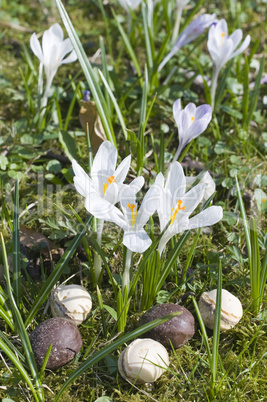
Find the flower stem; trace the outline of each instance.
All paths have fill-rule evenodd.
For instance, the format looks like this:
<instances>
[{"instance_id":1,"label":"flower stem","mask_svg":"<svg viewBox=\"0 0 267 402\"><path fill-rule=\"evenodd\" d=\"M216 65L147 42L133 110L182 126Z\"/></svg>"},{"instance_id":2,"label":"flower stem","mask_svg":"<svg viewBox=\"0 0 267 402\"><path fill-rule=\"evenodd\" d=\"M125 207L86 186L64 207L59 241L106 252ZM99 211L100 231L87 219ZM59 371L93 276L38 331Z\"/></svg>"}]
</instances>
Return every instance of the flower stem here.
<instances>
[{"instance_id":1,"label":"flower stem","mask_svg":"<svg viewBox=\"0 0 267 402\"><path fill-rule=\"evenodd\" d=\"M215 97L217 85L218 78L219 72L220 70L218 68L214 67L212 78L211 86L210 90L211 100L211 104L212 110L214 110L215 104Z\"/></svg>"},{"instance_id":2,"label":"flower stem","mask_svg":"<svg viewBox=\"0 0 267 402\"><path fill-rule=\"evenodd\" d=\"M178 159L178 158L180 155L182 148L181 149L179 145L178 148L176 152L172 161L172 163L176 162Z\"/></svg>"},{"instance_id":3,"label":"flower stem","mask_svg":"<svg viewBox=\"0 0 267 402\"><path fill-rule=\"evenodd\" d=\"M126 290L127 294L129 293L130 279L130 273L131 263L132 251L127 248L125 263L124 270L122 278L122 289L123 295Z\"/></svg>"},{"instance_id":4,"label":"flower stem","mask_svg":"<svg viewBox=\"0 0 267 402\"><path fill-rule=\"evenodd\" d=\"M102 263L101 260L97 254L96 252L94 255L94 269L95 281L96 285L99 281L99 280L101 273L101 267ZM97 223L97 242L100 247L101 247L102 237L103 228L104 224L104 220L103 219L99 219Z\"/></svg>"},{"instance_id":5,"label":"flower stem","mask_svg":"<svg viewBox=\"0 0 267 402\"><path fill-rule=\"evenodd\" d=\"M177 11L177 15L173 32L172 37L172 45L174 45L178 37L179 30L180 26L181 19L183 8L178 7Z\"/></svg>"}]
</instances>

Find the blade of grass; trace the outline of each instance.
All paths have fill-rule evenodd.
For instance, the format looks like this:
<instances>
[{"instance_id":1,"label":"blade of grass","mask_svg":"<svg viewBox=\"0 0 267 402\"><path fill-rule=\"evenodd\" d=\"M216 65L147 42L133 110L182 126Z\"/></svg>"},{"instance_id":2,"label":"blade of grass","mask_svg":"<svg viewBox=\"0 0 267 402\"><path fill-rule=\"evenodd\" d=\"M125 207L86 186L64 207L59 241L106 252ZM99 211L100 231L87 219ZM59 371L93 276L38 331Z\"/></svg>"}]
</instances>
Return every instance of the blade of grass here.
<instances>
[{"instance_id":1,"label":"blade of grass","mask_svg":"<svg viewBox=\"0 0 267 402\"><path fill-rule=\"evenodd\" d=\"M106 33L105 37L107 42L108 47L108 51L111 63L113 65L114 62L113 57L113 53L114 47L113 49L112 33L112 29L113 25L110 24L110 18L107 14L103 5L103 0L97 0L97 2L102 14L104 23L105 25Z\"/></svg>"},{"instance_id":2,"label":"blade of grass","mask_svg":"<svg viewBox=\"0 0 267 402\"><path fill-rule=\"evenodd\" d=\"M243 75L243 95L242 110L243 120L242 118L243 129L246 127L246 123L248 115L249 99L249 66L248 59L245 55L245 61Z\"/></svg>"},{"instance_id":3,"label":"blade of grass","mask_svg":"<svg viewBox=\"0 0 267 402\"><path fill-rule=\"evenodd\" d=\"M147 103L148 89L148 75L147 68L145 68L145 78L142 93L142 97L140 113L139 128L138 138L140 145L140 152L139 157L137 160L137 167L138 175L141 175L143 170L144 158L145 151L144 148L144 135L146 124Z\"/></svg>"},{"instance_id":4,"label":"blade of grass","mask_svg":"<svg viewBox=\"0 0 267 402\"><path fill-rule=\"evenodd\" d=\"M9 358L20 373L22 377L28 385L30 389L35 400L35 401L40 402L38 401L43 400L45 399L40 399L37 394L33 384L26 370L23 366L19 359L17 357L12 351L5 343L0 336L0 348L8 357Z\"/></svg>"},{"instance_id":5,"label":"blade of grass","mask_svg":"<svg viewBox=\"0 0 267 402\"><path fill-rule=\"evenodd\" d=\"M116 146L116 141L110 117L108 108L104 97L96 79L91 65L80 41L72 24L67 12L62 4L61 0L55 0L61 17L77 55L79 61L84 74L89 86L91 92L93 96L104 128L108 139L110 141Z\"/></svg>"},{"instance_id":6,"label":"blade of grass","mask_svg":"<svg viewBox=\"0 0 267 402\"><path fill-rule=\"evenodd\" d=\"M143 1L141 5L142 7L143 25L144 29L145 41L146 48L147 62L148 68L150 72L153 68L153 59L154 49L154 45L151 39L150 30L149 26L148 25L148 13L146 4Z\"/></svg>"},{"instance_id":7,"label":"blade of grass","mask_svg":"<svg viewBox=\"0 0 267 402\"><path fill-rule=\"evenodd\" d=\"M45 369L50 355L53 345L54 344L50 344L49 348L47 350L42 366L40 370L39 377L40 375L40 379L42 379L44 375Z\"/></svg>"},{"instance_id":8,"label":"blade of grass","mask_svg":"<svg viewBox=\"0 0 267 402\"><path fill-rule=\"evenodd\" d=\"M212 366L212 356L209 344L209 342L206 330L205 325L202 318L201 314L199 310L198 305L194 297L192 297L192 299L197 317L199 322L200 328L202 335L202 337L206 351L207 353L210 366L211 368Z\"/></svg>"},{"instance_id":9,"label":"blade of grass","mask_svg":"<svg viewBox=\"0 0 267 402\"><path fill-rule=\"evenodd\" d=\"M0 332L0 337L5 344L15 353L16 357L24 363L25 362L25 358L22 354L16 347L1 330Z\"/></svg>"},{"instance_id":10,"label":"blade of grass","mask_svg":"<svg viewBox=\"0 0 267 402\"><path fill-rule=\"evenodd\" d=\"M267 251L266 251L262 264L261 270L260 287L259 293L261 302L262 302L267 279Z\"/></svg>"},{"instance_id":11,"label":"blade of grass","mask_svg":"<svg viewBox=\"0 0 267 402\"><path fill-rule=\"evenodd\" d=\"M125 32L114 10L112 8L112 12L119 31L123 40L127 51L133 63L137 73L138 77L140 77L141 78L142 74L139 64L134 51L130 42L128 38L128 36ZM143 85L142 80L140 79L140 83L142 87Z\"/></svg>"},{"instance_id":12,"label":"blade of grass","mask_svg":"<svg viewBox=\"0 0 267 402\"><path fill-rule=\"evenodd\" d=\"M0 303L2 310L3 308L3 313L6 318L6 322L10 327L13 331L14 329L14 323L12 313L9 306L8 307L7 301L8 297L5 293L2 288L2 286L0 286Z\"/></svg>"},{"instance_id":13,"label":"blade of grass","mask_svg":"<svg viewBox=\"0 0 267 402\"><path fill-rule=\"evenodd\" d=\"M218 272L217 287L216 302L214 322L213 337L212 360L211 364L212 386L212 390L214 391L216 380L218 360L219 351L220 333L221 312L221 308L222 286L222 269L221 262L220 260Z\"/></svg>"},{"instance_id":14,"label":"blade of grass","mask_svg":"<svg viewBox=\"0 0 267 402\"><path fill-rule=\"evenodd\" d=\"M73 111L75 104L77 100L78 94L80 90L80 82L78 82L77 87L76 85L75 90L70 104L68 110L67 115L65 121L64 127L64 131L67 131L68 129L69 124Z\"/></svg>"},{"instance_id":15,"label":"blade of grass","mask_svg":"<svg viewBox=\"0 0 267 402\"><path fill-rule=\"evenodd\" d=\"M13 322L12 322L8 313L1 305L0 308L0 318L1 316L6 323L11 329L13 331L14 331L14 327Z\"/></svg>"},{"instance_id":16,"label":"blade of grass","mask_svg":"<svg viewBox=\"0 0 267 402\"><path fill-rule=\"evenodd\" d=\"M170 256L166 262L164 263L162 271L160 280L157 285L156 289L156 293L158 293L161 289L166 279L175 263L177 258L181 251L184 245L190 236L192 231L188 230L181 235L181 236L178 243L174 248L171 253Z\"/></svg>"},{"instance_id":17,"label":"blade of grass","mask_svg":"<svg viewBox=\"0 0 267 402\"><path fill-rule=\"evenodd\" d=\"M260 253L258 241L257 230L255 220L251 217L250 226L250 231L251 253L250 276L251 292L252 306L253 314L258 315L260 308L261 303L260 296L260 285L261 281L260 275L261 271L260 258Z\"/></svg>"},{"instance_id":18,"label":"blade of grass","mask_svg":"<svg viewBox=\"0 0 267 402\"><path fill-rule=\"evenodd\" d=\"M20 247L19 224L19 182L17 178L15 184L14 204L14 208L13 229L13 234L12 238L13 242L13 284L15 301L19 308L21 307L21 278L20 255Z\"/></svg>"},{"instance_id":19,"label":"blade of grass","mask_svg":"<svg viewBox=\"0 0 267 402\"><path fill-rule=\"evenodd\" d=\"M107 330L106 326L104 310L103 301L103 299L99 288L97 284L97 295L98 303L101 315L102 322L103 334L106 339L107 334Z\"/></svg>"},{"instance_id":20,"label":"blade of grass","mask_svg":"<svg viewBox=\"0 0 267 402\"><path fill-rule=\"evenodd\" d=\"M248 222L244 205L240 189L238 181L237 176L235 176L236 186L238 199L240 208L241 216L243 221L243 225L245 234L246 243L247 247L247 251L250 265L251 263L251 250L250 233L249 226Z\"/></svg>"},{"instance_id":21,"label":"blade of grass","mask_svg":"<svg viewBox=\"0 0 267 402\"><path fill-rule=\"evenodd\" d=\"M111 99L117 114L119 120L122 128L123 134L124 132L125 139L127 139L127 134L126 127L123 116L121 112L120 108L115 97L112 92L108 83L104 76L100 70L98 70L98 72L110 97L110 99Z\"/></svg>"},{"instance_id":22,"label":"blade of grass","mask_svg":"<svg viewBox=\"0 0 267 402\"><path fill-rule=\"evenodd\" d=\"M0 233L3 255L4 267L8 297L11 308L16 325L17 331L20 337L26 358L31 372L34 380L35 385L37 388L38 396L37 400L44 401L44 395L42 385L38 373L30 341L18 307L13 296L11 283L10 280L8 263L5 245L4 240L2 233Z\"/></svg>"},{"instance_id":23,"label":"blade of grass","mask_svg":"<svg viewBox=\"0 0 267 402\"><path fill-rule=\"evenodd\" d=\"M99 41L100 48L101 52L101 61L103 70L103 74L110 88L110 78L108 68L108 64L106 56L106 52L104 44L104 41L102 36L100 36ZM107 89L105 91L105 96L107 104L109 111L111 117L112 115L112 110L110 100Z\"/></svg>"}]
</instances>

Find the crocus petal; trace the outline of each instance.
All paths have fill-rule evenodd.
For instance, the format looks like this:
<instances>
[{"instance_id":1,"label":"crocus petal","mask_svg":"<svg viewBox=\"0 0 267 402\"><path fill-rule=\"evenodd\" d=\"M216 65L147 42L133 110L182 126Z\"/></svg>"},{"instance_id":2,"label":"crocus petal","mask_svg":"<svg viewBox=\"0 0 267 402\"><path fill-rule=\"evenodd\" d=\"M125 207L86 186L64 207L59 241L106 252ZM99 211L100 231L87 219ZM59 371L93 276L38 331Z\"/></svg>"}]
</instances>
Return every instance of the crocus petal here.
<instances>
[{"instance_id":1,"label":"crocus petal","mask_svg":"<svg viewBox=\"0 0 267 402\"><path fill-rule=\"evenodd\" d=\"M205 172L205 173L201 179L200 178L200 183L205 184L205 188L202 201L205 201L209 199L211 195L215 192L216 188L216 186L214 181L209 172ZM188 190L199 177L202 173L196 177L190 176L192 177L186 177L186 189Z\"/></svg>"},{"instance_id":2,"label":"crocus petal","mask_svg":"<svg viewBox=\"0 0 267 402\"><path fill-rule=\"evenodd\" d=\"M133 252L143 253L150 246L152 242L150 238L145 231L145 230L142 229L136 232L129 231L125 231L123 238L123 244L129 249Z\"/></svg>"},{"instance_id":3,"label":"crocus petal","mask_svg":"<svg viewBox=\"0 0 267 402\"><path fill-rule=\"evenodd\" d=\"M34 32L31 36L30 41L30 45L33 52L38 59L43 63L44 63L44 61L42 49L39 41L35 33Z\"/></svg>"},{"instance_id":4,"label":"crocus petal","mask_svg":"<svg viewBox=\"0 0 267 402\"><path fill-rule=\"evenodd\" d=\"M176 162L175 162L171 165L169 173L166 180L165 189L170 191L171 194L173 199L177 199L181 197L185 194L186 186L186 181L183 169L180 163Z\"/></svg>"},{"instance_id":5,"label":"crocus petal","mask_svg":"<svg viewBox=\"0 0 267 402\"><path fill-rule=\"evenodd\" d=\"M235 30L231 35L230 35L228 39L232 40L233 44L233 49L234 51L240 42L242 38L243 34L242 30L240 29Z\"/></svg>"},{"instance_id":6,"label":"crocus petal","mask_svg":"<svg viewBox=\"0 0 267 402\"><path fill-rule=\"evenodd\" d=\"M75 50L71 50L73 51L69 54L68 58L67 56L64 60L62 60L60 64L66 64L76 61L77 59L78 58L76 53Z\"/></svg>"},{"instance_id":7,"label":"crocus petal","mask_svg":"<svg viewBox=\"0 0 267 402\"><path fill-rule=\"evenodd\" d=\"M104 196L105 200L114 205L115 204L119 201L119 197L120 189L119 184L111 182L113 183L109 184Z\"/></svg>"},{"instance_id":8,"label":"crocus petal","mask_svg":"<svg viewBox=\"0 0 267 402\"><path fill-rule=\"evenodd\" d=\"M186 145L193 139L197 137L206 130L207 127L210 122L211 118L212 117L208 118L204 118L197 120L194 121L194 122L189 128L186 132L186 134L183 142L185 146Z\"/></svg>"},{"instance_id":9,"label":"crocus petal","mask_svg":"<svg viewBox=\"0 0 267 402\"><path fill-rule=\"evenodd\" d=\"M161 171L156 177L156 180L159 186L162 188L164 187L164 184L165 180L163 175Z\"/></svg>"},{"instance_id":10,"label":"crocus petal","mask_svg":"<svg viewBox=\"0 0 267 402\"><path fill-rule=\"evenodd\" d=\"M74 184L76 189L82 196L86 197L89 193L91 191L95 191L94 186L92 181L81 166L74 160L72 162L72 167L75 175L74 178Z\"/></svg>"},{"instance_id":11,"label":"crocus petal","mask_svg":"<svg viewBox=\"0 0 267 402\"><path fill-rule=\"evenodd\" d=\"M49 64L52 59L55 64L57 55L57 53L55 58L54 55L55 57L55 52L57 48L58 41L59 41L58 37L53 34L52 25L52 27L45 31L42 38L42 47L45 61L45 65Z\"/></svg>"},{"instance_id":12,"label":"crocus petal","mask_svg":"<svg viewBox=\"0 0 267 402\"><path fill-rule=\"evenodd\" d=\"M139 176L133 180L132 181L129 185L129 186L135 194L138 193L143 186L145 181L143 177L141 176Z\"/></svg>"},{"instance_id":13,"label":"crocus petal","mask_svg":"<svg viewBox=\"0 0 267 402\"><path fill-rule=\"evenodd\" d=\"M204 117L206 117L210 122L212 115L212 109L210 105L206 104L202 105L199 105L201 106L197 107L195 115L195 119L198 120Z\"/></svg>"},{"instance_id":14,"label":"crocus petal","mask_svg":"<svg viewBox=\"0 0 267 402\"><path fill-rule=\"evenodd\" d=\"M120 5L127 11L130 9L134 10L135 9L138 7L142 0L118 0Z\"/></svg>"},{"instance_id":15,"label":"crocus petal","mask_svg":"<svg viewBox=\"0 0 267 402\"><path fill-rule=\"evenodd\" d=\"M117 150L115 146L110 142L108 141L104 141L100 146L97 153L96 154L93 163L91 171L92 176L97 175L100 171L111 172L115 172L116 163L117 159Z\"/></svg>"},{"instance_id":16,"label":"crocus petal","mask_svg":"<svg viewBox=\"0 0 267 402\"><path fill-rule=\"evenodd\" d=\"M104 141L100 146L95 156L91 170L91 176L96 188L97 188L100 195L104 196L104 190L103 186L108 182L109 177L114 175L115 171L116 164L117 158L117 150L113 144L108 141Z\"/></svg>"},{"instance_id":17,"label":"crocus petal","mask_svg":"<svg viewBox=\"0 0 267 402\"><path fill-rule=\"evenodd\" d=\"M245 51L249 45L250 43L251 38L250 35L247 35L244 41L240 47L240 48L235 51L232 55L231 58L233 58L238 55Z\"/></svg>"},{"instance_id":18,"label":"crocus petal","mask_svg":"<svg viewBox=\"0 0 267 402\"><path fill-rule=\"evenodd\" d=\"M177 119L182 109L181 104L181 99L178 99L174 102L173 107L173 115L176 122L177 125Z\"/></svg>"},{"instance_id":19,"label":"crocus petal","mask_svg":"<svg viewBox=\"0 0 267 402\"><path fill-rule=\"evenodd\" d=\"M188 225L188 229L192 229L201 227L205 227L210 226L215 224L221 220L223 216L223 211L222 207L218 206L212 206L201 212L200 213L190 219L189 220Z\"/></svg>"},{"instance_id":20,"label":"crocus petal","mask_svg":"<svg viewBox=\"0 0 267 402\"><path fill-rule=\"evenodd\" d=\"M89 177L87 177L87 180L82 179L84 178L78 177L74 177L74 184L77 191L84 197L85 197L91 192L95 192L95 189L93 183Z\"/></svg>"},{"instance_id":21,"label":"crocus petal","mask_svg":"<svg viewBox=\"0 0 267 402\"><path fill-rule=\"evenodd\" d=\"M124 230L126 230L127 226L125 219L121 211L116 207L101 197L96 193L90 193L86 198L85 203L85 207L89 213L93 215L97 218L116 223L120 227Z\"/></svg>"},{"instance_id":22,"label":"crocus petal","mask_svg":"<svg viewBox=\"0 0 267 402\"><path fill-rule=\"evenodd\" d=\"M120 163L115 172L116 182L117 183L122 183L125 179L127 175L130 165L131 161L131 157L129 154L126 158L125 157L121 163Z\"/></svg>"},{"instance_id":23,"label":"crocus petal","mask_svg":"<svg viewBox=\"0 0 267 402\"><path fill-rule=\"evenodd\" d=\"M59 50L58 51L58 59L59 61L63 60L63 59L66 55L72 51L73 51L73 47L71 42L69 38L67 38L60 43L60 48L58 45Z\"/></svg>"},{"instance_id":24,"label":"crocus petal","mask_svg":"<svg viewBox=\"0 0 267 402\"><path fill-rule=\"evenodd\" d=\"M147 222L150 216L152 216L156 210L159 206L160 202L160 190L158 185L156 181L150 188L145 195L137 215L136 224L137 227L143 227Z\"/></svg>"},{"instance_id":25,"label":"crocus petal","mask_svg":"<svg viewBox=\"0 0 267 402\"><path fill-rule=\"evenodd\" d=\"M64 37L63 29L61 27L59 23L57 23L53 24L50 28L50 30L54 37L55 37L59 40L57 41L62 41Z\"/></svg>"},{"instance_id":26,"label":"crocus petal","mask_svg":"<svg viewBox=\"0 0 267 402\"><path fill-rule=\"evenodd\" d=\"M185 215L187 216L191 215L191 214L199 204L203 198L204 193L206 185L202 183L199 183L190 190L181 198L182 202L182 206L184 206L186 210L180 210L177 214L173 224L175 224L176 220L178 220L178 217Z\"/></svg>"}]
</instances>

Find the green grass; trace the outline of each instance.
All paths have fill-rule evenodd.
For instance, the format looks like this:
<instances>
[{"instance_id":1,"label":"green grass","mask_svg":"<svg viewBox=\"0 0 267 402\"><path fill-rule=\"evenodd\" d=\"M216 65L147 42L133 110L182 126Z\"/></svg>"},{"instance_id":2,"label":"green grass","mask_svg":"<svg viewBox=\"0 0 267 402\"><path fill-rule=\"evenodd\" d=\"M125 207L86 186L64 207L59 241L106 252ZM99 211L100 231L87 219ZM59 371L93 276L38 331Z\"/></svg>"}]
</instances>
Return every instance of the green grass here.
<instances>
[{"instance_id":1,"label":"green grass","mask_svg":"<svg viewBox=\"0 0 267 402\"><path fill-rule=\"evenodd\" d=\"M155 7L152 26L146 4L131 14L131 20L115 0L78 3L72 0L63 5L59 0L55 3L10 0L1 2L0 101L0 229L2 242L0 246L0 398L9 398L15 401L53 401L60 397L62 401L95 401L103 395L115 401L246 401L266 400L267 354L266 282L267 264L266 206L267 180L266 146L267 140L266 109L266 84L260 86L260 80L266 69L266 26L264 18L264 3L247 1L211 2L194 5L190 2L182 14L181 30L192 20L195 12L215 12L218 18L226 18L230 32L238 28L243 29L243 37L250 33L252 39L248 50L227 64L221 71L216 94L216 108L211 122L206 131L190 143L181 157L185 173L197 175L199 167L209 169L214 175L217 190L211 203L223 206L224 218L209 230L186 232L170 241L161 260L155 251L160 237L157 217L150 219L146 228L153 241L152 246L142 255L133 253L129 294L122 294L121 277L125 257L121 230L106 221L100 249L94 229L93 219L84 208L84 199L74 190L71 160L74 156L87 172L93 163L88 138L91 133L84 133L78 121L83 89L90 89L108 138L117 146L119 161L131 153L132 159L127 184L138 175L144 175L145 183L141 198L153 183L157 172L166 173L178 146L177 128L172 113L172 104L181 96L184 106L191 102L199 105L210 101L208 84L198 85L186 73L191 72L211 78L212 64L206 46L207 34L179 50L158 75L157 67L171 48L172 28L175 22L174 1L160 1ZM170 367L156 383L150 386L127 383L118 373L117 360L124 343L139 335L138 320L145 309L160 302L171 302L185 305L195 317L196 329L194 337L183 347L170 352ZM72 283L82 283L92 295L93 309L87 320L79 327L83 340L82 352L69 364L53 372L38 370L31 349L28 336L38 324L52 316L46 302L54 285L68 279ZM39 62L31 52L29 41L32 32L41 33L56 22L65 25L65 36L69 33L80 60L60 67L53 82L54 91L42 116L38 94ZM229 331L218 333L218 317L214 332L205 328L198 313L197 302L202 292L218 287L229 290L241 300L245 314L238 325ZM92 278L94 256L102 260L103 276L97 288Z\"/></svg>"}]
</instances>

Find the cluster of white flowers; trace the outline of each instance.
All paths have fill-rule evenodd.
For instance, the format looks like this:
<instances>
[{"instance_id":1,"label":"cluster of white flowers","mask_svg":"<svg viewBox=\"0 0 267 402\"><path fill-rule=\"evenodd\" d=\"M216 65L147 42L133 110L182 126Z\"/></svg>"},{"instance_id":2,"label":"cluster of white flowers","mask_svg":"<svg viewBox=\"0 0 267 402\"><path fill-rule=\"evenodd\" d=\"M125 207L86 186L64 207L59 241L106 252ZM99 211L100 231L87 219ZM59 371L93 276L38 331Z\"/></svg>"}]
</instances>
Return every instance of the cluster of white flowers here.
<instances>
[{"instance_id":1,"label":"cluster of white flowers","mask_svg":"<svg viewBox=\"0 0 267 402\"><path fill-rule=\"evenodd\" d=\"M129 184L123 184L129 168L130 156L126 157L116 169L117 150L109 141L105 141L100 147L93 162L90 178L76 161L72 162L74 173L74 183L77 190L85 199L85 207L87 211L99 219L115 223L124 230L123 243L132 252L144 252L151 244L151 240L144 229L145 225L150 217L157 211L160 223L160 231L166 229L159 243L159 251L162 252L167 242L171 237L188 229L209 226L218 222L222 217L222 208L218 206L212 206L191 218L189 217L200 203L207 198L207 194L213 193L215 189L215 183L207 172L200 182L186 193L187 179L180 164L175 161L171 166L165 180L162 173L158 174L153 185L148 190L139 208L136 199L136 195L145 183L143 177L138 177ZM116 206L119 201L121 209Z\"/></svg>"}]
</instances>

